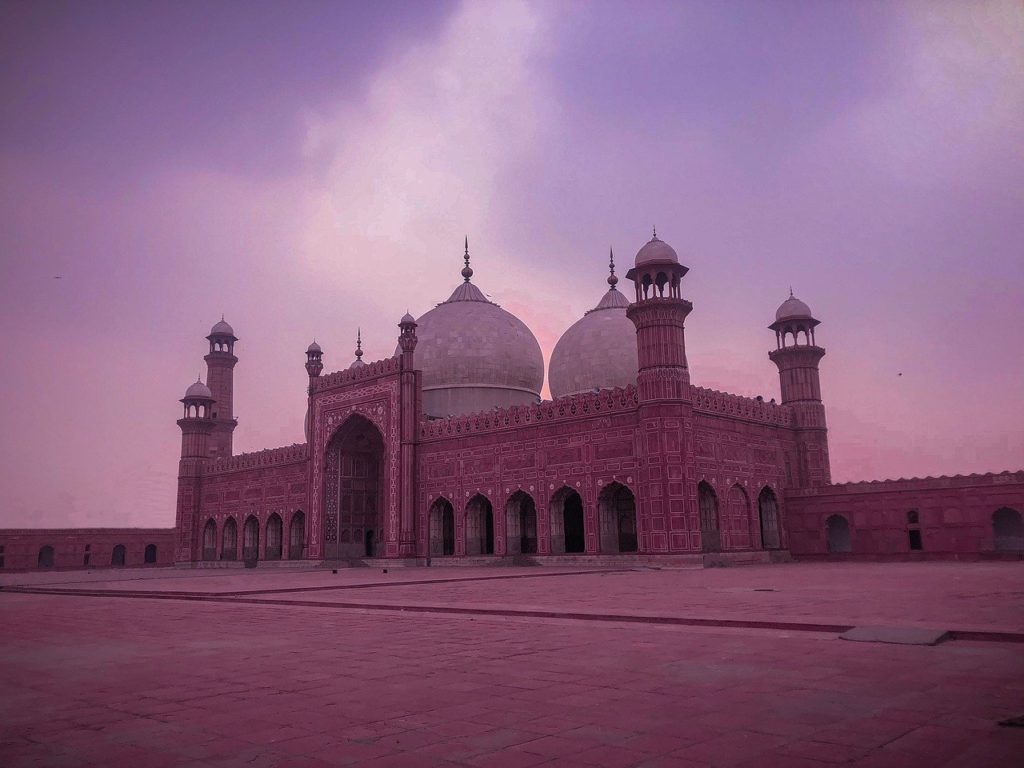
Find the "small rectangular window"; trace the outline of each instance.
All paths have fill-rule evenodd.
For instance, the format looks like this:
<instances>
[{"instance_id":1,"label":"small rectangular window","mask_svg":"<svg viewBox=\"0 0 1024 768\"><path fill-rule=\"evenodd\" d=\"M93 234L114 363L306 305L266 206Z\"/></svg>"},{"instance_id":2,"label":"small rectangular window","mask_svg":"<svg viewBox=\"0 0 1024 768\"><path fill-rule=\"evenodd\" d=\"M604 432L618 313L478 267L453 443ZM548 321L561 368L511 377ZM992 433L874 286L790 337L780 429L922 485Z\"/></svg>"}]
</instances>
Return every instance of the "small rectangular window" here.
<instances>
[{"instance_id":1,"label":"small rectangular window","mask_svg":"<svg viewBox=\"0 0 1024 768\"><path fill-rule=\"evenodd\" d=\"M87 544L86 546L85 544L85 552L90 552L91 548L91 545Z\"/></svg>"},{"instance_id":2,"label":"small rectangular window","mask_svg":"<svg viewBox=\"0 0 1024 768\"><path fill-rule=\"evenodd\" d=\"M920 530L915 529L909 531L909 545L911 550L923 550L922 538Z\"/></svg>"},{"instance_id":3,"label":"small rectangular window","mask_svg":"<svg viewBox=\"0 0 1024 768\"><path fill-rule=\"evenodd\" d=\"M86 553L84 556L83 560L83 564L84 566L88 566L90 562L90 554Z\"/></svg>"}]
</instances>

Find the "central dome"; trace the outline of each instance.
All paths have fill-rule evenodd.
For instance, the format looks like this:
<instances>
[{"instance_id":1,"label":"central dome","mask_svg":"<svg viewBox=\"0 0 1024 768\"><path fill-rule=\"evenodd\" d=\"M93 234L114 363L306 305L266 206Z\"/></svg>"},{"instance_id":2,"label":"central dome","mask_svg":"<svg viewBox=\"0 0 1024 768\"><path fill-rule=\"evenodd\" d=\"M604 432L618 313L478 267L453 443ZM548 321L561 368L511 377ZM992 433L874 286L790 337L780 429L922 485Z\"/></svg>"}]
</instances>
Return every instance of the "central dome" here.
<instances>
[{"instance_id":1,"label":"central dome","mask_svg":"<svg viewBox=\"0 0 1024 768\"><path fill-rule=\"evenodd\" d=\"M469 413L538 402L544 378L544 368L541 348L529 328L520 320L491 301L471 282L467 251L467 267L462 271L466 281L458 286L449 298L417 319L415 367L422 370L424 415L439 417Z\"/></svg>"}]
</instances>

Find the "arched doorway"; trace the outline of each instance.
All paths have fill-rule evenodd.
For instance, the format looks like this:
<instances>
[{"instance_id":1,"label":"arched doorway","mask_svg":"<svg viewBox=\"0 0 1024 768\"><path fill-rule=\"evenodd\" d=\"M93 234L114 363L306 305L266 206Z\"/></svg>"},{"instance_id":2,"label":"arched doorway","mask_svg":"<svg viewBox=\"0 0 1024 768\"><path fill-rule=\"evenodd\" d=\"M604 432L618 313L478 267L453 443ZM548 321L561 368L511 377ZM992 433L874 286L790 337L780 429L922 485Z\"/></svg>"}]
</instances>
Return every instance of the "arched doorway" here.
<instances>
[{"instance_id":1,"label":"arched doorway","mask_svg":"<svg viewBox=\"0 0 1024 768\"><path fill-rule=\"evenodd\" d=\"M289 530L289 559L302 559L304 550L305 540L305 536L304 513L300 510L294 513L291 520Z\"/></svg>"},{"instance_id":2,"label":"arched doorway","mask_svg":"<svg viewBox=\"0 0 1024 768\"><path fill-rule=\"evenodd\" d=\"M598 500L600 520L600 531L601 551L607 553L634 552L638 551L638 542L636 520L635 497L631 490L618 482L612 482L603 489Z\"/></svg>"},{"instance_id":3,"label":"arched doorway","mask_svg":"<svg viewBox=\"0 0 1024 768\"><path fill-rule=\"evenodd\" d=\"M325 458L325 553L328 558L371 557L377 555L375 542L383 539L384 526L381 511L384 506L383 472L384 468L384 441L377 428L365 417L353 414L335 433L328 445Z\"/></svg>"},{"instance_id":4,"label":"arched doorway","mask_svg":"<svg viewBox=\"0 0 1024 768\"><path fill-rule=\"evenodd\" d=\"M773 491L766 485L759 494L758 502L761 536L763 549L778 549L782 546L778 520L778 506L777 499Z\"/></svg>"},{"instance_id":5,"label":"arched doorway","mask_svg":"<svg viewBox=\"0 0 1024 768\"><path fill-rule=\"evenodd\" d=\"M215 521L211 518L206 523L204 527L203 534L202 559L206 561L211 561L216 559L216 539L217 531Z\"/></svg>"},{"instance_id":6,"label":"arched doorway","mask_svg":"<svg viewBox=\"0 0 1024 768\"><path fill-rule=\"evenodd\" d=\"M232 561L236 559L237 555L237 525L234 519L230 517L224 523L222 535L222 539L221 560Z\"/></svg>"},{"instance_id":7,"label":"arched doorway","mask_svg":"<svg viewBox=\"0 0 1024 768\"><path fill-rule=\"evenodd\" d=\"M124 545L118 544L112 549L111 565L120 567L125 565L126 559L126 549Z\"/></svg>"},{"instance_id":8,"label":"arched doorway","mask_svg":"<svg viewBox=\"0 0 1024 768\"><path fill-rule=\"evenodd\" d=\"M276 513L272 513L268 519L266 527L266 540L265 559L270 560L280 560L282 555L282 537L283 527L281 517Z\"/></svg>"},{"instance_id":9,"label":"arched doorway","mask_svg":"<svg viewBox=\"0 0 1024 768\"><path fill-rule=\"evenodd\" d=\"M483 494L477 494L468 502L465 512L465 546L467 555L489 555L494 553L494 531L493 510L491 502Z\"/></svg>"},{"instance_id":10,"label":"arched doorway","mask_svg":"<svg viewBox=\"0 0 1024 768\"><path fill-rule=\"evenodd\" d=\"M1017 551L1024 550L1024 525L1020 511L1007 507L997 509L992 518L994 542L996 551Z\"/></svg>"},{"instance_id":11,"label":"arched doorway","mask_svg":"<svg viewBox=\"0 0 1024 768\"><path fill-rule=\"evenodd\" d=\"M585 549L585 529L582 499L578 493L570 488L564 486L553 495L549 508L549 514L551 537L551 550L552 554L571 553L583 553Z\"/></svg>"},{"instance_id":12,"label":"arched doorway","mask_svg":"<svg viewBox=\"0 0 1024 768\"><path fill-rule=\"evenodd\" d=\"M48 545L44 545L39 551L37 561L37 566L40 568L52 568L54 565L54 550L52 546Z\"/></svg>"},{"instance_id":13,"label":"arched doorway","mask_svg":"<svg viewBox=\"0 0 1024 768\"><path fill-rule=\"evenodd\" d=\"M835 514L828 517L826 521L826 537L827 551L830 553L846 553L852 551L852 542L848 519L842 515Z\"/></svg>"},{"instance_id":14,"label":"arched doorway","mask_svg":"<svg viewBox=\"0 0 1024 768\"><path fill-rule=\"evenodd\" d=\"M243 560L249 563L255 563L259 557L259 523L255 516L249 516L246 520L243 530Z\"/></svg>"},{"instance_id":15,"label":"arched doorway","mask_svg":"<svg viewBox=\"0 0 1024 768\"><path fill-rule=\"evenodd\" d=\"M157 547L153 544L149 544L145 547L144 554L144 564L155 564L157 561Z\"/></svg>"},{"instance_id":16,"label":"arched doorway","mask_svg":"<svg viewBox=\"0 0 1024 768\"><path fill-rule=\"evenodd\" d=\"M698 502L700 517L702 552L719 552L721 548L721 538L719 526L718 503L717 496L711 486L706 481L701 481L698 485Z\"/></svg>"},{"instance_id":17,"label":"arched doorway","mask_svg":"<svg viewBox=\"0 0 1024 768\"><path fill-rule=\"evenodd\" d=\"M510 555L525 554L535 554L537 550L537 517L534 499L527 493L520 490L513 494L508 500L505 507L506 527L506 554Z\"/></svg>"},{"instance_id":18,"label":"arched doorway","mask_svg":"<svg viewBox=\"0 0 1024 768\"><path fill-rule=\"evenodd\" d=\"M455 552L455 540L454 509L452 503L443 497L439 497L430 507L428 513L429 543L429 553L431 557L452 556Z\"/></svg>"}]
</instances>

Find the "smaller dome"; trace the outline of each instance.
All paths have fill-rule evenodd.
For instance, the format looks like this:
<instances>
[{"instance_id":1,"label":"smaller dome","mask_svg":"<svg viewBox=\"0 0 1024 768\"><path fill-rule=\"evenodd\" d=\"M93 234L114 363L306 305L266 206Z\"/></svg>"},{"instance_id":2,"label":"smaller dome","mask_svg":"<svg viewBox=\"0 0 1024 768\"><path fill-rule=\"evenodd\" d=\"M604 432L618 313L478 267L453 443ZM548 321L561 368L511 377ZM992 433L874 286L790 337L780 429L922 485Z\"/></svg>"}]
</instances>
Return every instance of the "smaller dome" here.
<instances>
[{"instance_id":1,"label":"smaller dome","mask_svg":"<svg viewBox=\"0 0 1024 768\"><path fill-rule=\"evenodd\" d=\"M185 399L213 399L211 390L200 380L197 379L197 381L189 386L185 393Z\"/></svg>"},{"instance_id":2,"label":"smaller dome","mask_svg":"<svg viewBox=\"0 0 1024 768\"><path fill-rule=\"evenodd\" d=\"M666 262L678 264L679 260L675 251L671 246L657 238L656 234L652 239L641 248L638 252L635 259L635 266L638 267L651 263L657 262L662 263Z\"/></svg>"},{"instance_id":3,"label":"smaller dome","mask_svg":"<svg viewBox=\"0 0 1024 768\"><path fill-rule=\"evenodd\" d=\"M307 354L314 353L322 353L322 350L320 346L317 342L313 341L306 350Z\"/></svg>"},{"instance_id":4,"label":"smaller dome","mask_svg":"<svg viewBox=\"0 0 1024 768\"><path fill-rule=\"evenodd\" d=\"M781 304L776 313L776 322L793 319L813 319L810 309L806 303L794 297L791 293L789 298Z\"/></svg>"},{"instance_id":5,"label":"smaller dome","mask_svg":"<svg viewBox=\"0 0 1024 768\"><path fill-rule=\"evenodd\" d=\"M408 312L400 319L400 325L404 324L415 323L416 321L414 317Z\"/></svg>"},{"instance_id":6,"label":"smaller dome","mask_svg":"<svg viewBox=\"0 0 1024 768\"><path fill-rule=\"evenodd\" d=\"M233 328L222 318L222 320L217 322L212 328L210 333L211 337L215 335L234 336Z\"/></svg>"},{"instance_id":7,"label":"smaller dome","mask_svg":"<svg viewBox=\"0 0 1024 768\"><path fill-rule=\"evenodd\" d=\"M363 367L367 365L361 358L362 357L358 357L350 364L349 369L355 369Z\"/></svg>"}]
</instances>

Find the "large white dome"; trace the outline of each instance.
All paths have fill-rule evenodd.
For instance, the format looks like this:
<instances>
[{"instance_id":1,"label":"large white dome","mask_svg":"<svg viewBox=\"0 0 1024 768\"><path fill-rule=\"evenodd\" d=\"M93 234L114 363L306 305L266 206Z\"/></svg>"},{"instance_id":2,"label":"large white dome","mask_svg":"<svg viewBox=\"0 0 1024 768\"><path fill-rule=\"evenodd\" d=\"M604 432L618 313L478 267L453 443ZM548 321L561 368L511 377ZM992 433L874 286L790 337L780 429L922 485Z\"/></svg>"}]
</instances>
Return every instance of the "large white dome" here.
<instances>
[{"instance_id":1,"label":"large white dome","mask_svg":"<svg viewBox=\"0 0 1024 768\"><path fill-rule=\"evenodd\" d=\"M635 385L637 381L638 357L636 327L625 314L630 302L614 287L607 291L600 303L569 328L558 341L551 355L549 366L549 385L553 399L580 392Z\"/></svg>"},{"instance_id":2,"label":"large white dome","mask_svg":"<svg viewBox=\"0 0 1024 768\"><path fill-rule=\"evenodd\" d=\"M544 378L543 356L536 338L523 322L488 299L467 278L447 300L416 319L418 342L414 353L415 367L422 370L423 410L426 415L441 417L538 402Z\"/></svg>"}]
</instances>

